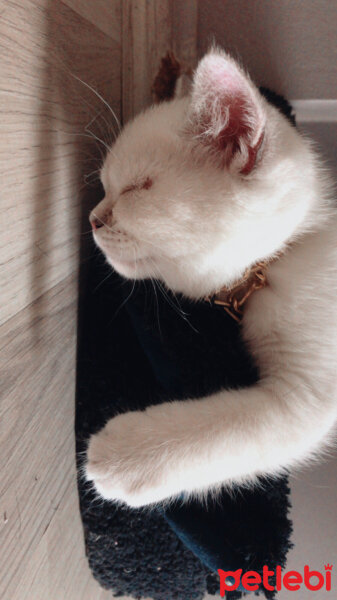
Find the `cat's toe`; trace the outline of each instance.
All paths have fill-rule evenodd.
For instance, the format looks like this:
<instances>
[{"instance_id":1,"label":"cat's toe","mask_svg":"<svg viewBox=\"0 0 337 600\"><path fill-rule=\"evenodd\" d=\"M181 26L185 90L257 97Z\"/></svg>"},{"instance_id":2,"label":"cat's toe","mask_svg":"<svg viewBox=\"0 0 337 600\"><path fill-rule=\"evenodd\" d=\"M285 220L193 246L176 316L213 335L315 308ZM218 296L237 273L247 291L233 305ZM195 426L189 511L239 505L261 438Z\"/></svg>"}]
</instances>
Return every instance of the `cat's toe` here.
<instances>
[{"instance_id":1,"label":"cat's toe","mask_svg":"<svg viewBox=\"0 0 337 600\"><path fill-rule=\"evenodd\" d=\"M104 430L96 435L91 436L87 451L87 461L84 470L85 478L93 483L96 490L104 499L115 499L120 492L120 487L116 480L116 474L115 457Z\"/></svg>"},{"instance_id":2,"label":"cat's toe","mask_svg":"<svg viewBox=\"0 0 337 600\"><path fill-rule=\"evenodd\" d=\"M106 463L94 460L88 460L85 469L85 478L92 483L97 493L103 498L107 500L115 500L120 499L123 493L112 468L109 468Z\"/></svg>"},{"instance_id":3,"label":"cat's toe","mask_svg":"<svg viewBox=\"0 0 337 600\"><path fill-rule=\"evenodd\" d=\"M107 448L107 441L103 435L100 433L95 435L91 436L87 451L87 460L85 468L85 475L88 480L103 479L108 477L111 460L109 456L109 448Z\"/></svg>"}]
</instances>

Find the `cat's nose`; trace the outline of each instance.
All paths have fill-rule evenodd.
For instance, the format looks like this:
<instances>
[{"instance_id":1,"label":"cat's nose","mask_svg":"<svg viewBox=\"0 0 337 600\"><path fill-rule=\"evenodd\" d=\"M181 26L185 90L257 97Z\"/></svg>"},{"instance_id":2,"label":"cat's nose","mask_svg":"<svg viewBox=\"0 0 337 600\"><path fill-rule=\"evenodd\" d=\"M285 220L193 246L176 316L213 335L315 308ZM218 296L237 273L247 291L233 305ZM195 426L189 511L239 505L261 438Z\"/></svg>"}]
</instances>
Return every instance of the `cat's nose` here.
<instances>
[{"instance_id":1,"label":"cat's nose","mask_svg":"<svg viewBox=\"0 0 337 600\"><path fill-rule=\"evenodd\" d=\"M96 217L90 217L90 222L93 230L97 230L99 228L104 226L104 222Z\"/></svg>"},{"instance_id":2,"label":"cat's nose","mask_svg":"<svg viewBox=\"0 0 337 600\"><path fill-rule=\"evenodd\" d=\"M97 208L90 214L89 219L91 226L94 231L102 227L107 224L109 225L111 223L112 217L112 211L111 209L107 209L99 211L98 212Z\"/></svg>"}]
</instances>

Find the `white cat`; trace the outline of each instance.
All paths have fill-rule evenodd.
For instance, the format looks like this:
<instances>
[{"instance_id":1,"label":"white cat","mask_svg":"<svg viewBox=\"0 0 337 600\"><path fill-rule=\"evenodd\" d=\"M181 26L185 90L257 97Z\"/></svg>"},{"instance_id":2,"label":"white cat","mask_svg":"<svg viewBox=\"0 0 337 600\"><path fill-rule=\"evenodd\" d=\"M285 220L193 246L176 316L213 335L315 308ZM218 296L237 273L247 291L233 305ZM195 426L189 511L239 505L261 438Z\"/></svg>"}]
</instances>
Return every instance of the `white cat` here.
<instances>
[{"instance_id":1,"label":"white cat","mask_svg":"<svg viewBox=\"0 0 337 600\"><path fill-rule=\"evenodd\" d=\"M150 108L126 126L107 156L101 174L106 196L90 216L96 242L114 269L127 278L159 278L170 289L195 299L201 299L241 278L244 272L258 261L274 258L267 267L268 286L251 295L246 305L241 327L243 336L260 369L261 380L249 389L224 390L199 400L175 401L120 415L110 420L101 432L90 438L86 475L103 497L123 501L135 507L161 501L185 491L187 497L229 485L253 482L258 475L277 475L317 455L330 441L337 410L337 255L336 214L327 177L311 147L276 109L267 103L241 68L221 50L213 49L197 66L190 95Z\"/></svg>"}]
</instances>

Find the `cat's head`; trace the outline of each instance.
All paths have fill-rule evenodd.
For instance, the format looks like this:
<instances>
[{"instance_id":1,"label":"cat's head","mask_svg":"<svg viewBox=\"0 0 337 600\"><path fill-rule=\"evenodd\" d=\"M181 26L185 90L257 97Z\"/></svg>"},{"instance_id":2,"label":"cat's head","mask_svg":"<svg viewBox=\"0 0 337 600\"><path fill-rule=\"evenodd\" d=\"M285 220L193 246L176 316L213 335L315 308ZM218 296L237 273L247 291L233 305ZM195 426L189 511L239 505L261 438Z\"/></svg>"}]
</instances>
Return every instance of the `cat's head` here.
<instances>
[{"instance_id":1,"label":"cat's head","mask_svg":"<svg viewBox=\"0 0 337 600\"><path fill-rule=\"evenodd\" d=\"M240 277L246 268L259 260L273 255L293 236L307 226L315 199L312 160L309 148L296 131L276 109L268 104L241 68L221 50L213 50L201 60L196 70L190 94L149 108L126 126L108 153L100 175L106 196L93 210L90 217L96 242L112 266L125 277L138 279L152 277L162 280L170 288L192 297L201 297Z\"/></svg>"}]
</instances>

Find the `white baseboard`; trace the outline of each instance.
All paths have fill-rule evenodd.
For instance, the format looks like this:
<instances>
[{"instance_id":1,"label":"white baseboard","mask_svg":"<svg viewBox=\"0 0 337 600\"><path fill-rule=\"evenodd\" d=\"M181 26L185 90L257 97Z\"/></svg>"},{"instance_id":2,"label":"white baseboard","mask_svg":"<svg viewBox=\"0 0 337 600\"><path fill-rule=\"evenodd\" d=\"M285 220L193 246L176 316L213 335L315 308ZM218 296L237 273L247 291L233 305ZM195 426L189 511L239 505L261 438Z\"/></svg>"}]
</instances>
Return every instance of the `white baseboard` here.
<instances>
[{"instance_id":1,"label":"white baseboard","mask_svg":"<svg viewBox=\"0 0 337 600\"><path fill-rule=\"evenodd\" d=\"M331 99L326 100L324 99L295 99L290 101L290 103L294 108L296 119L299 123L308 122L314 122L321 123L328 122L332 123L337 122L337 100Z\"/></svg>"}]
</instances>

